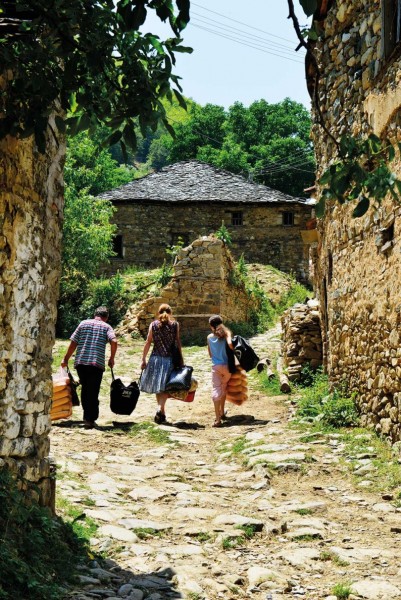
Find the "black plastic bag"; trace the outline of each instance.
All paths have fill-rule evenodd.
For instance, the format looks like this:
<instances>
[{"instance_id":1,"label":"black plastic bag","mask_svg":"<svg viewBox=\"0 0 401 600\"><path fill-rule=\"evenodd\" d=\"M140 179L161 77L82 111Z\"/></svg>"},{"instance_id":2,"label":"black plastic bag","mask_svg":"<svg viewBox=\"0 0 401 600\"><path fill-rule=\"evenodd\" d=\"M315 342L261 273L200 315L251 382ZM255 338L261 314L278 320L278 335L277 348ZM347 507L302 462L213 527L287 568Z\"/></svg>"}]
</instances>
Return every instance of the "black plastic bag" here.
<instances>
[{"instance_id":1,"label":"black plastic bag","mask_svg":"<svg viewBox=\"0 0 401 600\"><path fill-rule=\"evenodd\" d=\"M173 370L165 387L165 391L176 391L189 390L191 386L191 381L192 377L193 367L188 366L184 366L180 368Z\"/></svg>"},{"instance_id":2,"label":"black plastic bag","mask_svg":"<svg viewBox=\"0 0 401 600\"><path fill-rule=\"evenodd\" d=\"M138 383L134 381L127 386L122 382L120 378L115 379L113 371L111 368L112 378L110 393L110 410L114 413L120 415L130 415L135 410L140 393Z\"/></svg>"},{"instance_id":3,"label":"black plastic bag","mask_svg":"<svg viewBox=\"0 0 401 600\"><path fill-rule=\"evenodd\" d=\"M237 358L240 365L245 371L249 371L256 367L259 361L259 358L253 349L247 341L243 337L236 335L232 337L232 341L234 348L234 353Z\"/></svg>"},{"instance_id":4,"label":"black plastic bag","mask_svg":"<svg viewBox=\"0 0 401 600\"><path fill-rule=\"evenodd\" d=\"M71 395L72 405L75 406L80 406L80 402L79 397L77 392L77 388L81 385L79 381L75 381L75 380L67 365L67 371L70 382L69 387L70 385Z\"/></svg>"}]
</instances>

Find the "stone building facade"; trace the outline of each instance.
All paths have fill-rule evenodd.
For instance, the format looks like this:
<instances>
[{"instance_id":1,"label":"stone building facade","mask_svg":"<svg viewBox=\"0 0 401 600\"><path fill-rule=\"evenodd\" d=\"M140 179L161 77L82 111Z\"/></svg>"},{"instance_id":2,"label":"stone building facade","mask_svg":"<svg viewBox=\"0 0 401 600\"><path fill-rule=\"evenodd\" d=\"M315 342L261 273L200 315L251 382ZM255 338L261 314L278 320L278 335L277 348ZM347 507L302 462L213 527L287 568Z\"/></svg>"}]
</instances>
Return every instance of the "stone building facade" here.
<instances>
[{"instance_id":1,"label":"stone building facade","mask_svg":"<svg viewBox=\"0 0 401 600\"><path fill-rule=\"evenodd\" d=\"M225 244L213 236L205 236L196 240L186 248L181 249L174 267L172 280L164 287L159 296L146 299L138 305L134 305L127 313L117 333L123 335L138 331L145 338L150 323L155 317L160 303L167 303L171 305L175 316L180 323L182 335L204 334L205 338L210 331L208 321L211 314L221 314L224 320L235 322L246 322L249 317L249 312L252 307L248 296L243 285L233 285L231 276L234 268L234 263L232 257Z\"/></svg>"},{"instance_id":2,"label":"stone building facade","mask_svg":"<svg viewBox=\"0 0 401 600\"><path fill-rule=\"evenodd\" d=\"M198 237L216 232L223 222L232 236L232 252L237 259L243 253L247 262L258 262L272 265L285 272L292 272L302 281L308 281L308 254L302 242L300 231L306 229L306 222L311 218L312 206L310 200L293 197L259 184L252 183L239 176L194 160L177 163L102 195L112 201L116 209L114 220L118 228L115 247L118 256L105 269L109 274L132 264L154 267L160 266L166 257L166 247L176 244L180 237L186 245Z\"/></svg>"},{"instance_id":3,"label":"stone building facade","mask_svg":"<svg viewBox=\"0 0 401 600\"><path fill-rule=\"evenodd\" d=\"M326 209L325 217L319 221L320 242L315 255L315 281L321 305L324 359L331 381L338 384L344 380L351 391L356 391L363 422L394 441L401 439L401 289L399 284L401 275L401 206L387 198L381 205L373 205L362 218L352 218L353 205L331 203ZM396 0L349 0L321 1L315 17L325 31L312 50L318 59L320 74L318 93L320 108L327 127L337 140L346 132L358 137L373 133L394 143L400 141L401 97L401 4ZM334 144L317 123L316 113L313 134L320 174L338 156ZM391 167L401 176L400 162L396 160ZM307 72L313 71L313 64L309 60Z\"/></svg>"},{"instance_id":4,"label":"stone building facade","mask_svg":"<svg viewBox=\"0 0 401 600\"><path fill-rule=\"evenodd\" d=\"M48 130L46 154L39 154L33 139L18 140L8 137L0 142L0 324L0 468L7 467L18 479L20 486L37 499L42 505L51 506L54 500L49 453L49 412L52 391L51 360L55 332L56 308L60 270L60 254L63 196L62 169L65 151L63 139L56 140L53 132L58 128L53 124L52 134Z\"/></svg>"}]
</instances>

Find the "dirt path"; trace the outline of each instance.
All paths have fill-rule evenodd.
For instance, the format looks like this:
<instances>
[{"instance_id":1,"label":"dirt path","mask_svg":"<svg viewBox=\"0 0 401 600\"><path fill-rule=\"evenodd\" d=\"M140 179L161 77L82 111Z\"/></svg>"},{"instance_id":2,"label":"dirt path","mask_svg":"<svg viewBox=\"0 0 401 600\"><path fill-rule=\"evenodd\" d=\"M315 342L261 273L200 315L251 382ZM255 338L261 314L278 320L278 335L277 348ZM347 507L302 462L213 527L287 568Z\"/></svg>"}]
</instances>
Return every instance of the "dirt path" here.
<instances>
[{"instance_id":1,"label":"dirt path","mask_svg":"<svg viewBox=\"0 0 401 600\"><path fill-rule=\"evenodd\" d=\"M345 456L344 445L337 435L304 437L288 425L291 402L287 397L270 398L258 390L256 374L250 377L250 401L242 407L229 406L230 421L223 429L212 429L213 409L210 397L210 367L205 349L193 348L185 353L186 362L193 365L200 385L193 405L171 400L167 405L168 425L159 427L154 425L155 399L143 394L132 417L117 417L109 412L107 397L109 375L104 382L99 430L83 430L81 423L81 409L75 409L73 421L53 426L51 435L52 453L59 467L58 496L75 506L98 525L92 540L93 549L107 558L101 566L95 560L90 569L82 572L80 589L71 591L68 597L78 600L127 598L131 600L180 598L195 600L251 598L256 600L346 598L332 593L333 586L354 584L352 598L389 599L401 598L401 573L397 556L401 529L400 512L388 500L354 487L344 461L351 459L368 474L371 455ZM129 342L120 348L116 373L128 381L131 374L137 375L142 342ZM268 356L278 349L279 333L278 328L254 339L253 344L261 356ZM128 430L135 423L135 436Z\"/></svg>"}]
</instances>

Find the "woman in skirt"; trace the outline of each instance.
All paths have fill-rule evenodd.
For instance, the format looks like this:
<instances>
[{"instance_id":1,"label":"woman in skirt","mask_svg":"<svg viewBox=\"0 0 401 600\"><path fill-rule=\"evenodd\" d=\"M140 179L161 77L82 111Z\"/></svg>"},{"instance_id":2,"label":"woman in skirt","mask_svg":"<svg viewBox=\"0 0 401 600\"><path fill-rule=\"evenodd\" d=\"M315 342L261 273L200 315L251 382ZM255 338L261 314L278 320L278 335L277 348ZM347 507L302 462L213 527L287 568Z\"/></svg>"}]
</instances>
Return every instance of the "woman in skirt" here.
<instances>
[{"instance_id":1,"label":"woman in skirt","mask_svg":"<svg viewBox=\"0 0 401 600\"><path fill-rule=\"evenodd\" d=\"M172 312L171 307L167 304L161 304L158 310L158 317L150 324L146 341L144 346L141 367L143 370L141 378L140 387L141 391L148 393L155 393L158 405L158 409L154 418L155 422L159 424L166 421L165 406L169 394L164 392L166 384L173 369L173 360L172 358L175 347L182 356L182 350L179 332L179 324L172 316ZM152 343L153 343L152 353L148 362L146 360L147 355Z\"/></svg>"}]
</instances>

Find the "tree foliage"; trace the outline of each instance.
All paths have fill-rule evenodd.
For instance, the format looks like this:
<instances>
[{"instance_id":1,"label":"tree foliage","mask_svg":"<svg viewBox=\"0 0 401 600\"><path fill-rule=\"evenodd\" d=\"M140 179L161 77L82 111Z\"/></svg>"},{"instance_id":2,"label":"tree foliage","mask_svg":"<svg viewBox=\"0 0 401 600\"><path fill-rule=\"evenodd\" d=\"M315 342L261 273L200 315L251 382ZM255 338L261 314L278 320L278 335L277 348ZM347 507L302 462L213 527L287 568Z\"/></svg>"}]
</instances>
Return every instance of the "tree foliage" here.
<instances>
[{"instance_id":1,"label":"tree foliage","mask_svg":"<svg viewBox=\"0 0 401 600\"><path fill-rule=\"evenodd\" d=\"M361 217L367 212L372 202L378 206L389 192L395 200L400 201L401 195L401 182L390 169L389 164L395 157L395 150L392 144L387 140L383 140L372 134L365 139L357 141L353 136L342 136L340 143L340 157L328 167L320 178L319 182L323 187L322 195L316 207L316 214L320 217L324 215L326 200L335 199L341 204L355 200L356 205L353 211L353 217ZM401 153L401 143L397 148Z\"/></svg>"},{"instance_id":2,"label":"tree foliage","mask_svg":"<svg viewBox=\"0 0 401 600\"><path fill-rule=\"evenodd\" d=\"M52 2L45 0L0 0L0 16L15 20L11 30L6 28L0 40L0 62L6 83L0 87L0 101L2 109L0 124L0 138L8 134L25 138L33 134L41 152L45 149L45 132L50 112L57 111L56 126L62 132L67 128L73 134L86 130L93 132L100 123L109 129L109 134L104 143L111 145L120 142L123 151L136 145L136 123L144 134L148 126L154 130L161 121L171 130L161 98L173 99L173 95L181 104L185 104L180 92L179 78L173 73L176 52L191 52L182 43L181 32L189 20L189 0L176 0L177 15L172 0L56 0ZM173 35L164 41L154 34L140 32L149 10L170 24Z\"/></svg>"},{"instance_id":3,"label":"tree foliage","mask_svg":"<svg viewBox=\"0 0 401 600\"><path fill-rule=\"evenodd\" d=\"M210 104L203 106L193 104L190 108L187 120L175 124L176 135L174 139L163 134L151 141L146 159L149 167L158 169L168 163L195 158L224 169L247 176L251 176L254 180L293 195L304 195L303 190L314 182L314 162L313 151L309 137L310 133L310 119L308 111L302 105L287 98L282 103L270 104L264 100L259 100L246 107L238 101L226 111L222 107Z\"/></svg>"},{"instance_id":4,"label":"tree foliage","mask_svg":"<svg viewBox=\"0 0 401 600\"><path fill-rule=\"evenodd\" d=\"M85 131L69 139L65 169L65 199L62 254L62 270L57 330L60 335L68 335L80 319L82 306L88 297L98 296L98 289L93 293L93 281L101 265L107 261L113 253L113 238L117 227L110 222L115 208L110 201L95 196L134 179L134 170L124 165L120 166L113 158L109 149L99 150L99 141L108 133L101 127L92 138ZM120 290L115 289L116 282L111 281L103 284L99 283L104 295L109 294L110 301Z\"/></svg>"}]
</instances>

